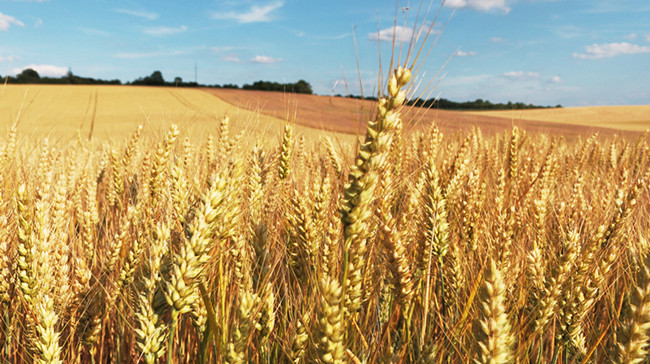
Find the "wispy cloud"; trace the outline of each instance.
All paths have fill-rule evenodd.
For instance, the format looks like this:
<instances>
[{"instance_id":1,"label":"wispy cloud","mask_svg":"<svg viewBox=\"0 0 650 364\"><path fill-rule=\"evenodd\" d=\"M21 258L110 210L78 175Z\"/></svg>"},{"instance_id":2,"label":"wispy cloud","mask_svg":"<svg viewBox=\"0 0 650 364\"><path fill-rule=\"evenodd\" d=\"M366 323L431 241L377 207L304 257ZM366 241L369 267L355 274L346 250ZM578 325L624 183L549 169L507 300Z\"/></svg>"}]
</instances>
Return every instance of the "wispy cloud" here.
<instances>
[{"instance_id":1,"label":"wispy cloud","mask_svg":"<svg viewBox=\"0 0 650 364\"><path fill-rule=\"evenodd\" d=\"M86 27L79 27L79 30L83 32L83 33L87 35L100 36L105 37L110 36L110 33L102 30Z\"/></svg>"},{"instance_id":2,"label":"wispy cloud","mask_svg":"<svg viewBox=\"0 0 650 364\"><path fill-rule=\"evenodd\" d=\"M630 34L623 36L623 39L629 40L633 40L637 38L638 35L635 33L630 33Z\"/></svg>"},{"instance_id":3,"label":"wispy cloud","mask_svg":"<svg viewBox=\"0 0 650 364\"><path fill-rule=\"evenodd\" d=\"M113 9L114 12L121 13L133 16L138 17L149 20L154 20L158 18L160 16L156 13L147 11L138 10L134 10L121 8L116 8L118 9Z\"/></svg>"},{"instance_id":4,"label":"wispy cloud","mask_svg":"<svg viewBox=\"0 0 650 364\"><path fill-rule=\"evenodd\" d=\"M267 64L271 64L276 63L284 61L282 58L277 58L261 55L256 55L255 57L251 58L247 61L242 59L239 55L231 53L225 54L219 58L223 61L237 63L246 63Z\"/></svg>"},{"instance_id":5,"label":"wispy cloud","mask_svg":"<svg viewBox=\"0 0 650 364\"><path fill-rule=\"evenodd\" d=\"M283 60L280 58L275 58L267 56L259 55L258 55L249 60L253 63L269 64L281 62Z\"/></svg>"},{"instance_id":6,"label":"wispy cloud","mask_svg":"<svg viewBox=\"0 0 650 364\"><path fill-rule=\"evenodd\" d=\"M223 55L221 58L221 60L228 62L238 63L242 63L243 61L236 55L230 54L228 55Z\"/></svg>"},{"instance_id":7,"label":"wispy cloud","mask_svg":"<svg viewBox=\"0 0 650 364\"><path fill-rule=\"evenodd\" d=\"M525 81L537 79L541 76L538 72L511 71L510 72L506 72L502 74L502 77L510 80L517 81Z\"/></svg>"},{"instance_id":8,"label":"wispy cloud","mask_svg":"<svg viewBox=\"0 0 650 364\"><path fill-rule=\"evenodd\" d=\"M199 46L197 47L191 47L183 49L162 49L143 52L119 52L114 54L113 57L117 58L126 59L135 59L157 57L165 57L186 55L195 53L195 52L207 49L207 47L203 46Z\"/></svg>"},{"instance_id":9,"label":"wispy cloud","mask_svg":"<svg viewBox=\"0 0 650 364\"><path fill-rule=\"evenodd\" d=\"M34 24L34 28L38 28L43 24L43 20L41 19L37 19Z\"/></svg>"},{"instance_id":10,"label":"wispy cloud","mask_svg":"<svg viewBox=\"0 0 650 364\"><path fill-rule=\"evenodd\" d=\"M208 48L215 53L219 53L228 51L233 50L234 47L230 46L213 46Z\"/></svg>"},{"instance_id":11,"label":"wispy cloud","mask_svg":"<svg viewBox=\"0 0 650 364\"><path fill-rule=\"evenodd\" d=\"M405 27L397 25L397 26L390 27L373 33L369 33L368 35L371 40L393 41L393 37L397 42L407 42L411 40L414 36L416 32L413 28L409 27ZM421 34L421 28L417 33L416 38Z\"/></svg>"},{"instance_id":12,"label":"wispy cloud","mask_svg":"<svg viewBox=\"0 0 650 364\"><path fill-rule=\"evenodd\" d=\"M619 43L594 44L585 46L585 53L574 53L573 57L581 59L598 59L614 57L620 55L626 55L637 54L650 53L650 46L641 46L625 42Z\"/></svg>"},{"instance_id":13,"label":"wispy cloud","mask_svg":"<svg viewBox=\"0 0 650 364\"><path fill-rule=\"evenodd\" d=\"M636 2L625 1L605 0L601 1L592 1L588 3L592 6L583 10L584 13L601 14L624 13L637 13L646 12L650 11L650 5L642 5Z\"/></svg>"},{"instance_id":14,"label":"wispy cloud","mask_svg":"<svg viewBox=\"0 0 650 364\"><path fill-rule=\"evenodd\" d=\"M494 37L490 38L490 41L494 43L500 43L504 42L504 39L501 37Z\"/></svg>"},{"instance_id":15,"label":"wispy cloud","mask_svg":"<svg viewBox=\"0 0 650 364\"><path fill-rule=\"evenodd\" d=\"M235 11L223 12L212 12L212 18L217 19L224 19L235 20L240 23L268 22L273 19L272 14L274 11L280 8L284 5L284 1L276 1L263 6L253 5L248 10L239 12Z\"/></svg>"},{"instance_id":16,"label":"wispy cloud","mask_svg":"<svg viewBox=\"0 0 650 364\"><path fill-rule=\"evenodd\" d=\"M506 14L510 12L511 8L507 6L506 1L504 0L448 0L445 2L445 6L453 8L467 8L485 12L496 11Z\"/></svg>"},{"instance_id":17,"label":"wispy cloud","mask_svg":"<svg viewBox=\"0 0 650 364\"><path fill-rule=\"evenodd\" d=\"M644 38L646 42L650 42L650 33L648 34L646 34Z\"/></svg>"},{"instance_id":18,"label":"wispy cloud","mask_svg":"<svg viewBox=\"0 0 650 364\"><path fill-rule=\"evenodd\" d=\"M15 25L19 26L24 27L24 23L23 23L17 19L12 16L7 15L0 12L0 31L5 31L9 29L12 24Z\"/></svg>"},{"instance_id":19,"label":"wispy cloud","mask_svg":"<svg viewBox=\"0 0 650 364\"><path fill-rule=\"evenodd\" d=\"M159 57L169 55L169 53L168 52L158 51L154 51L152 52L120 52L115 54L114 56L115 58L128 59L139 59L144 58Z\"/></svg>"},{"instance_id":20,"label":"wispy cloud","mask_svg":"<svg viewBox=\"0 0 650 364\"><path fill-rule=\"evenodd\" d=\"M456 56L463 57L471 56L475 56L476 54L476 52L472 51L465 52L461 50L459 50L456 52Z\"/></svg>"},{"instance_id":21,"label":"wispy cloud","mask_svg":"<svg viewBox=\"0 0 650 364\"><path fill-rule=\"evenodd\" d=\"M335 35L330 35L332 36L324 35L318 35L308 36L314 39L331 40L337 40L346 38L351 36L353 34L351 33L341 33L343 34Z\"/></svg>"},{"instance_id":22,"label":"wispy cloud","mask_svg":"<svg viewBox=\"0 0 650 364\"><path fill-rule=\"evenodd\" d=\"M188 29L186 25L182 25L178 27L168 27L164 26L147 28L144 31L145 34L153 36L163 36L172 35L184 32Z\"/></svg>"},{"instance_id":23,"label":"wispy cloud","mask_svg":"<svg viewBox=\"0 0 650 364\"><path fill-rule=\"evenodd\" d=\"M0 62L8 61L12 61L13 60L13 56L6 56L0 55Z\"/></svg>"},{"instance_id":24,"label":"wispy cloud","mask_svg":"<svg viewBox=\"0 0 650 364\"><path fill-rule=\"evenodd\" d=\"M12 69L11 72L14 75L20 74L24 70L29 68L35 70L40 76L51 77L59 77L65 75L68 71L68 67L62 67L51 65L40 65L32 64L26 66Z\"/></svg>"},{"instance_id":25,"label":"wispy cloud","mask_svg":"<svg viewBox=\"0 0 650 364\"><path fill-rule=\"evenodd\" d=\"M564 82L564 81L561 77L556 75L557 76L553 76L550 80L550 82L556 84L560 84Z\"/></svg>"}]
</instances>

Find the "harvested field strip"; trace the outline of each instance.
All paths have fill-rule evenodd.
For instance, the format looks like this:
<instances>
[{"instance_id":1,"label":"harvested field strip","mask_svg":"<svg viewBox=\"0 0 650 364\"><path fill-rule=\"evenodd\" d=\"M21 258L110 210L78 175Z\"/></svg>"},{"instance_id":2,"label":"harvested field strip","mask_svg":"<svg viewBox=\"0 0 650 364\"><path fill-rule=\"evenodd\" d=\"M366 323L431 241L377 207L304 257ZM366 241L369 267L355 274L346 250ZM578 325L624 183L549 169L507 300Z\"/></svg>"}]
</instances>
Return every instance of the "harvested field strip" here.
<instances>
[{"instance_id":1,"label":"harvested field strip","mask_svg":"<svg viewBox=\"0 0 650 364\"><path fill-rule=\"evenodd\" d=\"M355 134L365 133L365 122L373 118L376 102L348 98L260 91L228 89L203 89L234 106L276 117L284 117L288 114L295 115L296 124L342 133ZM627 132L613 130L611 125L605 123L597 124L554 123L541 120L528 120L508 114L499 114L466 112L417 108L406 108L404 117L405 129L426 129L434 119L439 129L447 133L470 129L475 126L480 127L484 134L489 135L502 132L509 129L514 125L530 132L543 132L552 135L561 135L571 138L586 134L598 132L602 135L612 135L616 133L624 135L636 135L635 131L646 129L631 129Z\"/></svg>"}]
</instances>

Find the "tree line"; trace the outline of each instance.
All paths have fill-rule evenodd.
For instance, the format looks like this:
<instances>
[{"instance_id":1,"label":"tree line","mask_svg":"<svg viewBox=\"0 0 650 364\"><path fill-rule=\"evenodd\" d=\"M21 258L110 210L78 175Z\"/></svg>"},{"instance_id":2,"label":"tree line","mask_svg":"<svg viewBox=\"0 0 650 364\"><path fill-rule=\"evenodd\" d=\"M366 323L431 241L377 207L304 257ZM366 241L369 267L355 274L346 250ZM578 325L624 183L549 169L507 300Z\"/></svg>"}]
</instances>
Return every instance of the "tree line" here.
<instances>
[{"instance_id":1,"label":"tree line","mask_svg":"<svg viewBox=\"0 0 650 364\"><path fill-rule=\"evenodd\" d=\"M543 106L519 102L495 103L480 98L473 101L457 102L442 98L435 98L424 100L418 98L411 100L407 100L406 104L413 106L449 110L515 110L539 108L560 108L562 105L550 106ZM40 76L37 71L28 68L15 76L6 76L5 81L11 84L107 84L120 85L124 84L118 79L110 80L104 80L78 76L69 71L65 75L58 78ZM196 82L186 82L180 77L175 77L173 81L166 81L160 71L155 71L150 75L138 78L130 82L123 83L127 85L162 86L189 87L205 87L239 89L237 84L210 85L200 84ZM250 84L244 84L240 89L251 90L272 91L307 94L313 94L312 86L306 80L300 80L294 83L281 83L261 80ZM349 98L360 98L362 97L349 94ZM377 97L364 97L369 100L377 100Z\"/></svg>"},{"instance_id":2,"label":"tree line","mask_svg":"<svg viewBox=\"0 0 650 364\"><path fill-rule=\"evenodd\" d=\"M51 77L41 77L35 69L27 68L19 74L15 76L6 76L5 81L10 84L110 84L121 85L123 84L119 79L111 80L104 80L78 76L69 71L63 76L57 78ZM171 81L166 81L160 71L155 71L150 75L138 78L130 82L123 83L126 85L165 86L186 87L204 87L227 88L238 89L239 85L231 84L217 85L219 84L210 85L200 84L196 82L186 82L180 77L176 77ZM266 81L257 81L252 84L243 84L242 89L250 90L279 91L295 93L313 94L311 85L306 80L300 80L294 83L282 83Z\"/></svg>"},{"instance_id":3,"label":"tree line","mask_svg":"<svg viewBox=\"0 0 650 364\"><path fill-rule=\"evenodd\" d=\"M442 98L433 98L424 100L418 98L411 100L406 100L405 104L412 106L436 109L451 110L456 110L460 111L465 110L480 110L484 111L491 110L519 110L528 109L551 108L560 108L563 106L559 104L555 106L544 106L531 104L527 104L522 102L493 103L487 100L480 99L480 98L473 101L457 102ZM363 97L363 99L377 101L377 97L370 96L372 97ZM362 96L349 95L348 98L362 99ZM345 97L339 94L338 94L334 96Z\"/></svg>"},{"instance_id":4,"label":"tree line","mask_svg":"<svg viewBox=\"0 0 650 364\"><path fill-rule=\"evenodd\" d=\"M38 72L28 67L19 74L15 76L8 76L4 77L5 82L11 84L110 84L119 85L123 83L119 79L109 80L105 80L97 79L75 75L69 70L66 75L57 78L53 77L41 77Z\"/></svg>"},{"instance_id":5,"label":"tree line","mask_svg":"<svg viewBox=\"0 0 650 364\"><path fill-rule=\"evenodd\" d=\"M561 105L551 106L543 106L531 104L526 104L521 102L493 103L487 100L480 99L480 98L473 101L460 102L456 102L443 98L435 98L424 100L418 98L418 99L408 101L407 103L414 106L438 109L455 110L512 110L546 108L561 108Z\"/></svg>"},{"instance_id":6,"label":"tree line","mask_svg":"<svg viewBox=\"0 0 650 364\"><path fill-rule=\"evenodd\" d=\"M257 81L252 84L244 84L242 89L249 90L276 91L295 93L311 94L313 93L311 85L307 82L303 80L300 80L295 83L283 83L264 81Z\"/></svg>"}]
</instances>

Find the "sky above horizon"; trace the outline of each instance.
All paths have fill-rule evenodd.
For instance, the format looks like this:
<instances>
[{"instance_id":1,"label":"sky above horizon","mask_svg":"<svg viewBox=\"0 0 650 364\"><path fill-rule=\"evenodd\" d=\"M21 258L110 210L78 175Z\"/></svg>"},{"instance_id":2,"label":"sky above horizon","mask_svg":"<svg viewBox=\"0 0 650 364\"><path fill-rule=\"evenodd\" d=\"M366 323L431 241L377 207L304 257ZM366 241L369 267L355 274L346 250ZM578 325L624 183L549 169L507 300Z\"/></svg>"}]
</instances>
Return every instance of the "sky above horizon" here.
<instances>
[{"instance_id":1,"label":"sky above horizon","mask_svg":"<svg viewBox=\"0 0 650 364\"><path fill-rule=\"evenodd\" d=\"M360 81L366 95L376 94L381 63L384 71L388 69L394 32L398 48L402 39L402 61L412 36L424 46L417 63L416 92L411 96L441 97L456 101L482 99L494 102L522 102L543 105L583 106L598 105L650 105L650 2L646 0L447 0L441 9L441 2L344 0L319 1L291 0L191 1L140 1L0 0L0 75L20 73L24 68L33 68L43 76L60 76L70 71L80 76L131 81L159 69L167 81L179 76L186 81L196 81L203 84L242 84L262 80L281 82L309 81L316 94L360 94Z\"/></svg>"}]
</instances>

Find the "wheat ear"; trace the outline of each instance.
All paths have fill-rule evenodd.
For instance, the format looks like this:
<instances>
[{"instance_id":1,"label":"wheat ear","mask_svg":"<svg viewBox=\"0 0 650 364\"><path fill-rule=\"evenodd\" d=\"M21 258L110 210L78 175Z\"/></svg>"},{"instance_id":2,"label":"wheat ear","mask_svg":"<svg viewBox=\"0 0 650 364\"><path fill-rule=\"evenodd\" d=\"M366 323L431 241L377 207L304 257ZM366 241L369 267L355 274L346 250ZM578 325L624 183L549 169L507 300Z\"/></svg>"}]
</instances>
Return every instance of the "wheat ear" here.
<instances>
[{"instance_id":1,"label":"wheat ear","mask_svg":"<svg viewBox=\"0 0 650 364\"><path fill-rule=\"evenodd\" d=\"M620 328L617 346L617 355L616 362L629 364L646 362L648 355L648 349L647 344L650 332L650 256L646 256L640 267L638 283L631 289L631 300L629 322Z\"/></svg>"},{"instance_id":2,"label":"wheat ear","mask_svg":"<svg viewBox=\"0 0 650 364\"><path fill-rule=\"evenodd\" d=\"M480 318L476 324L479 332L477 336L479 351L475 363L488 363L493 364L513 362L512 346L514 341L512 335L510 322L505 309L505 296L506 290L501 272L497 269L495 261L490 258L488 262L485 270L483 283L480 289Z\"/></svg>"}]
</instances>

